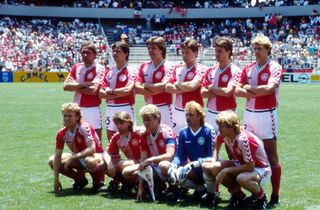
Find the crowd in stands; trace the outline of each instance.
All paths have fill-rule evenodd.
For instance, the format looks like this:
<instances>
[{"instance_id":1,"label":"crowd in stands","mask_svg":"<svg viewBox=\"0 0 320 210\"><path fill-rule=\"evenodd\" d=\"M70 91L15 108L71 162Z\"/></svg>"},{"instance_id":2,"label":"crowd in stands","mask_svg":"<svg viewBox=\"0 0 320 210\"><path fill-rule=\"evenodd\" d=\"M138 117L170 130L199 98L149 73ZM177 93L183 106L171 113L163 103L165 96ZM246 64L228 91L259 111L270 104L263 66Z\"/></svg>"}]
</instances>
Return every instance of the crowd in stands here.
<instances>
[{"instance_id":1,"label":"crowd in stands","mask_svg":"<svg viewBox=\"0 0 320 210\"><path fill-rule=\"evenodd\" d=\"M302 17L298 19L291 19L287 17L282 17L281 14L267 14L264 19L226 19L222 21L215 21L203 23L189 22L179 23L167 21L162 30L146 30L142 25L129 26L119 23L113 29L114 35L113 40L118 41L122 37L132 46L145 46L145 41L150 37L154 35L163 36L167 43L169 54L179 54L179 45L188 37L195 39L204 47L211 47L213 39L217 36L226 36L234 38L234 55L239 60L250 59L252 51L249 41L259 33L262 33L269 36L274 45L272 56L277 59L280 63L289 67L300 65L301 67L307 67L311 64L316 64L318 69L320 68L320 15L315 11L310 17ZM101 63L106 64L108 59L107 44L105 36L103 35L99 24L91 22L83 22L77 19L70 21L66 21L51 19L40 19L26 20L6 17L0 18L0 68L4 71L30 71L62 71L69 70L73 63L80 61L79 49L82 43L87 40L91 40L98 45L100 52L99 58ZM155 24L151 24L151 29Z\"/></svg>"},{"instance_id":2,"label":"crowd in stands","mask_svg":"<svg viewBox=\"0 0 320 210\"><path fill-rule=\"evenodd\" d=\"M176 7L185 8L217 8L240 7L246 7L257 6L261 7L268 6L299 6L313 4L319 4L319 0L235 0L231 1L223 0L199 0L189 1L185 0L181 1L175 0L162 0L158 1L146 0L140 0L136 1L132 0L85 0L69 1L65 0L53 1L47 1L25 0L2 0L1 3L3 4L20 5L45 6L54 6L77 7L106 8L134 8L138 7L143 8L172 8Z\"/></svg>"},{"instance_id":3,"label":"crowd in stands","mask_svg":"<svg viewBox=\"0 0 320 210\"><path fill-rule=\"evenodd\" d=\"M74 19L73 21L62 21L51 19L41 19L25 20L6 17L0 18L0 67L4 71L52 71L69 70L73 64L81 60L80 52L80 47L82 43L88 40L94 41L99 47L101 54L101 58L106 58L106 53L107 47L105 39L101 34L100 26L98 24L91 22L84 23L78 19ZM103 60L100 62L107 62Z\"/></svg>"}]
</instances>

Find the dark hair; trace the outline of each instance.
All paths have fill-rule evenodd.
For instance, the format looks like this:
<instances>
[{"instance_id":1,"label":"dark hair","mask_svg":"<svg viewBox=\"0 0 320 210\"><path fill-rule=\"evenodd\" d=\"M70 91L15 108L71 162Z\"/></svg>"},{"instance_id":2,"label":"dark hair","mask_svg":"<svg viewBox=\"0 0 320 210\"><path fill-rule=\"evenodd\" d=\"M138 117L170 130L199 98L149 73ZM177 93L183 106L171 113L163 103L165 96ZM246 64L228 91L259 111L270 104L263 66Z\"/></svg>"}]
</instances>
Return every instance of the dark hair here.
<instances>
[{"instance_id":1,"label":"dark hair","mask_svg":"<svg viewBox=\"0 0 320 210\"><path fill-rule=\"evenodd\" d=\"M148 47L149 44L153 44L157 45L160 50L162 53L162 57L165 58L166 58L166 44L164 38L159 36L154 36L150 37L146 42Z\"/></svg>"},{"instance_id":2,"label":"dark hair","mask_svg":"<svg viewBox=\"0 0 320 210\"><path fill-rule=\"evenodd\" d=\"M190 49L195 53L198 53L199 51L199 47L197 41L193 40L195 39L189 39L191 40L187 40L183 42L180 46L181 49L189 48Z\"/></svg>"},{"instance_id":3,"label":"dark hair","mask_svg":"<svg viewBox=\"0 0 320 210\"><path fill-rule=\"evenodd\" d=\"M128 45L128 44L118 41L119 42L114 43L112 46L112 50L114 50L114 49L119 47L126 55L127 53L126 60L129 60L130 49Z\"/></svg>"},{"instance_id":4,"label":"dark hair","mask_svg":"<svg viewBox=\"0 0 320 210\"><path fill-rule=\"evenodd\" d=\"M233 49L233 41L227 37L223 36L224 37L219 37L215 39L214 43L214 47L221 47L225 49L226 51L230 51L229 59L232 56L233 52L232 53Z\"/></svg>"}]
</instances>

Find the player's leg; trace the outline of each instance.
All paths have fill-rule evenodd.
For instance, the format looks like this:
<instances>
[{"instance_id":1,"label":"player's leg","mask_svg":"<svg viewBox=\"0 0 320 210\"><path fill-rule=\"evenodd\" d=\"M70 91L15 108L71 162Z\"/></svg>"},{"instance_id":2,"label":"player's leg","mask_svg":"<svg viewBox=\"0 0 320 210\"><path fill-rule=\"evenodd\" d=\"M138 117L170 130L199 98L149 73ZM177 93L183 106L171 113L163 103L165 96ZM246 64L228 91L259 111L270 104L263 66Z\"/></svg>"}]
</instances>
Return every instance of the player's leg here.
<instances>
[{"instance_id":1,"label":"player's leg","mask_svg":"<svg viewBox=\"0 0 320 210\"><path fill-rule=\"evenodd\" d=\"M170 105L161 105L163 106L158 106L159 109L161 113L161 123L163 123L171 127L173 126L173 117L172 106Z\"/></svg>"},{"instance_id":2,"label":"player's leg","mask_svg":"<svg viewBox=\"0 0 320 210\"><path fill-rule=\"evenodd\" d=\"M134 164L136 163L132 160L127 160L129 161L124 161L124 162L121 167L122 167L121 174L124 180L122 182L123 186L122 187L122 191L127 192L131 192L133 187L137 185L139 180L138 175L137 177L136 173L139 167L139 164Z\"/></svg>"},{"instance_id":3,"label":"player's leg","mask_svg":"<svg viewBox=\"0 0 320 210\"><path fill-rule=\"evenodd\" d=\"M107 136L109 143L112 137L117 131L117 129L115 123L113 122L113 118L116 113L123 110L120 109L122 108L115 105L107 105L106 114L106 124Z\"/></svg>"},{"instance_id":4,"label":"player's leg","mask_svg":"<svg viewBox=\"0 0 320 210\"><path fill-rule=\"evenodd\" d=\"M93 183L92 189L94 192L98 192L104 185L104 174L103 170L94 170L99 164L103 162L103 160L102 153L95 153L94 155L86 157L85 158L80 160L80 162L85 169L89 172L92 178L92 185Z\"/></svg>"},{"instance_id":5,"label":"player's leg","mask_svg":"<svg viewBox=\"0 0 320 210\"><path fill-rule=\"evenodd\" d=\"M83 114L83 119L84 121L89 123L95 130L95 131L99 137L100 141L102 141L102 136L101 132L102 126L102 116L101 112L100 107L81 107L81 110Z\"/></svg>"},{"instance_id":6,"label":"player's leg","mask_svg":"<svg viewBox=\"0 0 320 210\"><path fill-rule=\"evenodd\" d=\"M174 126L173 128L174 132L178 135L180 130L181 129L187 126L186 119L185 111L183 109L179 109L175 107L173 111L173 122Z\"/></svg>"},{"instance_id":7,"label":"player's leg","mask_svg":"<svg viewBox=\"0 0 320 210\"><path fill-rule=\"evenodd\" d=\"M208 160L202 164L203 178L206 185L207 192L205 196L203 196L203 199L205 203L210 204L216 204L218 200L219 194L219 184L216 184L215 176L211 172L215 166L216 165L217 167L221 164L218 162L214 164L213 164L211 160Z\"/></svg>"},{"instance_id":8,"label":"player's leg","mask_svg":"<svg viewBox=\"0 0 320 210\"><path fill-rule=\"evenodd\" d=\"M218 131L218 125L216 123L216 117L218 113L216 113L212 111L208 110L207 114L206 115L206 122L212 126L215 130L216 131Z\"/></svg>"}]
</instances>

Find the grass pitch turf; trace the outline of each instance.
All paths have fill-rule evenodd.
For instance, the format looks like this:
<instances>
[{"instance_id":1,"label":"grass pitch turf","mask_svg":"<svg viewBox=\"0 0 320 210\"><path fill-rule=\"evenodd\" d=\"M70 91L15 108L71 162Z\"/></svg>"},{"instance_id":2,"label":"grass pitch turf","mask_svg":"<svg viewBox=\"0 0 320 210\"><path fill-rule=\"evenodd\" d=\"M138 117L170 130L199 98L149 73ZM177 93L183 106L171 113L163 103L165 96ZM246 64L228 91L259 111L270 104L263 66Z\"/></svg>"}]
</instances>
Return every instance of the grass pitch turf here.
<instances>
[{"instance_id":1,"label":"grass pitch turf","mask_svg":"<svg viewBox=\"0 0 320 210\"><path fill-rule=\"evenodd\" d=\"M192 202L177 204L164 201L155 204L150 202L136 203L133 196L121 194L110 195L103 192L93 196L89 192L89 186L81 192L75 193L71 190L71 180L61 176L63 191L58 197L52 193L53 185L53 175L47 164L48 157L54 153L55 135L62 125L62 119L60 111L61 104L72 100L73 94L69 92L63 92L62 83L13 83L5 84L0 82L0 121L1 129L0 134L1 138L0 143L0 209L115 209L199 209L204 207ZM279 122L279 134L278 149L283 169L281 189L281 206L276 209L320 209L320 174L320 157L319 153L320 143L320 85L304 85L282 84L280 91ZM229 196L226 190L221 186L221 195L224 203L219 204L218 209L223 209ZM245 101L241 99L238 103L238 112L242 116ZM144 103L141 97L137 97L136 112ZM269 197L271 188L269 182L265 188ZM104 130L103 146L107 142ZM104 110L104 102L101 109ZM142 122L138 118L138 124Z\"/></svg>"}]
</instances>

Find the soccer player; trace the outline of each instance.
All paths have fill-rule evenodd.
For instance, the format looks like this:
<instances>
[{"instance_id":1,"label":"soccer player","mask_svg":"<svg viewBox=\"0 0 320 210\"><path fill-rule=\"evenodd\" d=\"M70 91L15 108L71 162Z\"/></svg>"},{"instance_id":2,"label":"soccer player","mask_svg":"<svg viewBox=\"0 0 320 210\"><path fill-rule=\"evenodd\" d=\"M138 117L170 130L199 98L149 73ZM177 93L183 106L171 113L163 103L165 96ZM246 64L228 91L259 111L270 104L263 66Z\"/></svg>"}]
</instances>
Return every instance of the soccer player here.
<instances>
[{"instance_id":1,"label":"soccer player","mask_svg":"<svg viewBox=\"0 0 320 210\"><path fill-rule=\"evenodd\" d=\"M78 104L81 108L83 115L83 119L87 122L94 127L95 131L98 135L101 141L101 112L100 108L101 100L98 95L99 94L100 82L102 79L105 68L101 65L96 63L95 60L97 54L97 50L95 45L91 42L86 42L81 46L80 50L83 62L73 65L67 78L64 83L64 91L75 91L74 102Z\"/></svg>"},{"instance_id":2,"label":"soccer player","mask_svg":"<svg viewBox=\"0 0 320 210\"><path fill-rule=\"evenodd\" d=\"M106 113L106 122L107 136L109 141L113 135L116 131L116 126L112 119L113 119L114 114L120 111L124 111L128 113L135 124L134 106L135 102L135 95L133 90L136 73L136 69L132 66L128 64L129 55L130 51L129 46L125 43L121 42L117 42L112 45L112 54L115 62L115 66L110 68L106 70L101 86L99 96L106 99L107 106Z\"/></svg>"},{"instance_id":3,"label":"soccer player","mask_svg":"<svg viewBox=\"0 0 320 210\"><path fill-rule=\"evenodd\" d=\"M156 180L163 180L163 176L167 172L160 170L159 166L161 167L163 161L172 161L175 153L176 141L176 136L172 129L167 125L161 123L161 113L158 107L152 104L141 107L140 112L146 131L141 134L141 161L138 167L138 170L144 170L147 166L151 165L154 171L155 178L154 179L157 184L154 186L159 186L161 185L159 181ZM142 201L145 193L143 180L144 179L140 178L138 187L137 198L138 201Z\"/></svg>"},{"instance_id":4,"label":"soccer player","mask_svg":"<svg viewBox=\"0 0 320 210\"><path fill-rule=\"evenodd\" d=\"M116 124L117 132L113 135L107 148L107 152L111 157L111 163L108 159L108 157L104 158L106 164L107 163L112 164L114 169L111 173L106 173L113 178L108 187L110 191L115 191L118 187L118 183L122 181L122 190L130 189L128 187L132 186L137 183L137 180L133 173L138 169L138 165L140 161L140 137L139 133L135 132L133 129L134 124L130 115L126 112L122 111L116 113L113 118L113 122ZM121 159L120 150L127 159Z\"/></svg>"},{"instance_id":5,"label":"soccer player","mask_svg":"<svg viewBox=\"0 0 320 210\"><path fill-rule=\"evenodd\" d=\"M263 142L251 132L244 130L240 128L240 121L237 115L233 111L229 110L230 111L224 111L219 113L216 119L216 122L219 128L219 134L216 139L212 161L203 163L203 167L204 173L206 177L211 177L212 181L225 186L232 195L229 207L237 208L244 204L245 194L242 192L241 187L252 193L253 197L253 202L258 209L265 209L267 205L267 199L262 187L269 179L271 175L271 171L266 153L264 149ZM224 142L232 154L234 160L218 160L217 158L219 154L221 146Z\"/></svg>"},{"instance_id":6,"label":"soccer player","mask_svg":"<svg viewBox=\"0 0 320 210\"><path fill-rule=\"evenodd\" d=\"M217 130L218 130L215 119L218 113L225 110L236 110L236 102L234 94L235 88L241 72L239 67L231 63L232 50L233 50L232 44L232 40L226 37L220 37L215 40L214 44L215 52L215 56L218 63L215 66L208 68L203 79L202 84L201 93L203 98L208 98L207 106L208 112L205 120Z\"/></svg>"},{"instance_id":7,"label":"soccer player","mask_svg":"<svg viewBox=\"0 0 320 210\"><path fill-rule=\"evenodd\" d=\"M59 179L59 174L62 174L73 179L74 179L73 190L80 190L88 184L88 181L85 177L85 171L90 171L93 179L93 190L98 191L103 186L104 174L100 172L91 172L102 160L103 149L98 136L91 125L82 121L82 116L80 108L76 103L64 103L61 109L63 115L64 127L58 133L56 139L56 145L55 154L49 158L48 164L54 170L54 192L59 192L62 188ZM65 143L69 148L72 153L63 153Z\"/></svg>"},{"instance_id":8,"label":"soccer player","mask_svg":"<svg viewBox=\"0 0 320 210\"><path fill-rule=\"evenodd\" d=\"M268 205L270 207L276 207L279 203L279 194L281 174L281 166L278 155L277 150L278 122L276 109L278 105L279 95L279 88L282 72L282 67L276 62L271 60L269 57L271 53L272 45L268 37L263 35L259 35L252 40L252 44L256 58L256 61L246 66L242 71L235 93L237 97L243 97L247 99L246 108L244 115L244 123L245 129L253 133L263 140L265 149L271 166L272 172L271 180L272 186L272 192L270 201Z\"/></svg>"},{"instance_id":9,"label":"soccer player","mask_svg":"<svg viewBox=\"0 0 320 210\"><path fill-rule=\"evenodd\" d=\"M143 95L146 103L156 105L160 109L161 115L161 122L170 126L172 126L172 110L171 106L172 102L172 94L165 92L165 86L171 73L173 67L166 59L166 49L165 40L161 37L153 36L147 40L148 51L151 61L143 63L140 67L138 72L135 86L135 90L137 94Z\"/></svg>"},{"instance_id":10,"label":"soccer player","mask_svg":"<svg viewBox=\"0 0 320 210\"><path fill-rule=\"evenodd\" d=\"M176 184L184 189L177 192L175 198L182 199L187 191L186 189L190 188L195 189L194 194L194 199L201 199L205 192L204 182L201 165L204 160L212 157L212 150L214 145L215 131L206 126L205 125L205 114L201 105L194 101L186 103L185 110L188 127L184 128L180 130L177 152L172 162L165 161L162 165L168 172L169 183Z\"/></svg>"},{"instance_id":11,"label":"soccer player","mask_svg":"<svg viewBox=\"0 0 320 210\"><path fill-rule=\"evenodd\" d=\"M197 58L199 50L198 43L194 40L190 39L181 44L182 56L184 64L176 67L172 73L171 77L168 84L166 86L166 91L173 94L176 94L175 107L173 113L173 121L174 131L178 134L180 129L186 127L187 125L186 121L185 108L186 103L190 101L194 101L198 103L203 107L203 100L200 93L201 87L201 82L205 71L205 67L197 62Z\"/></svg>"}]
</instances>

